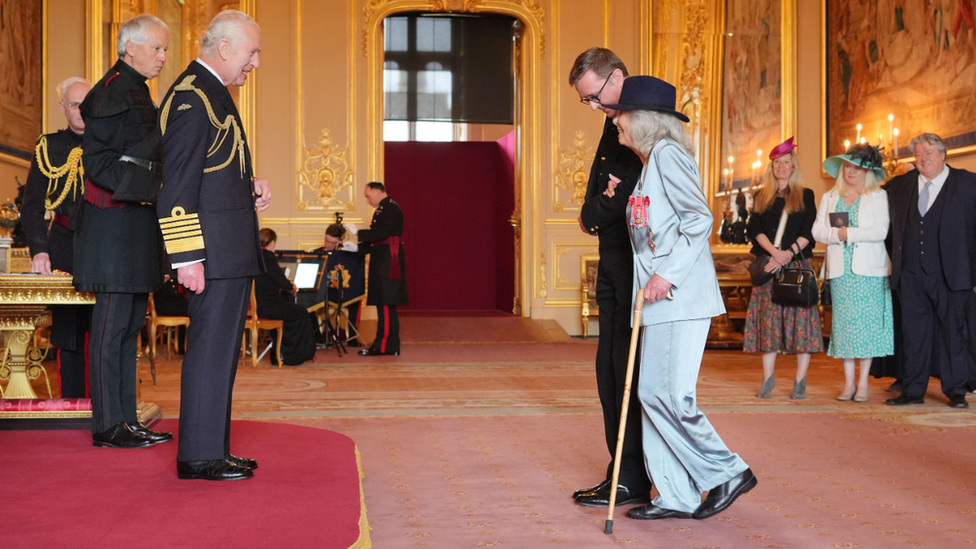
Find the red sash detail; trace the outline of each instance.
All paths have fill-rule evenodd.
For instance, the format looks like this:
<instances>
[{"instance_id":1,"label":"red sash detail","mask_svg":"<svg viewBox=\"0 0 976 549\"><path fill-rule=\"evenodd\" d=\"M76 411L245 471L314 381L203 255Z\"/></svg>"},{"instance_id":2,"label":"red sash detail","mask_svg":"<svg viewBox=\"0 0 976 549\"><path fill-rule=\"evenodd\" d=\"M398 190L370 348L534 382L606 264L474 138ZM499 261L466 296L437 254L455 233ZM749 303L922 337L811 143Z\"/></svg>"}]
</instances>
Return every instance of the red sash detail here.
<instances>
[{"instance_id":1,"label":"red sash detail","mask_svg":"<svg viewBox=\"0 0 976 549\"><path fill-rule=\"evenodd\" d=\"M401 270L399 258L399 248L402 241L401 236L391 236L386 239L373 243L373 245L389 245L391 257L389 276L390 280L401 280Z\"/></svg>"}]
</instances>

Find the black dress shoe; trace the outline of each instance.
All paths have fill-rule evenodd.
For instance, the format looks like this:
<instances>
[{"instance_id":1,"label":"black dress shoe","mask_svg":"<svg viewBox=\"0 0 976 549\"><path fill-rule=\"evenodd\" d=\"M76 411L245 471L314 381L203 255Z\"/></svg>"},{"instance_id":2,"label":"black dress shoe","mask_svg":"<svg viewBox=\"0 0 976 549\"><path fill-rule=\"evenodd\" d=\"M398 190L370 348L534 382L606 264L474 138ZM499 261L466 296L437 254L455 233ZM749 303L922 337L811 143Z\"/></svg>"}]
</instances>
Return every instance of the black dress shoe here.
<instances>
[{"instance_id":1,"label":"black dress shoe","mask_svg":"<svg viewBox=\"0 0 976 549\"><path fill-rule=\"evenodd\" d=\"M627 487L622 485L618 485L617 494L615 505L622 505L640 503L649 503L649 497L650 489L645 490L640 493L633 491ZM605 507L609 505L610 495L610 482L603 488L590 494L585 494L576 498L576 503L586 506L601 507Z\"/></svg>"},{"instance_id":2,"label":"black dress shoe","mask_svg":"<svg viewBox=\"0 0 976 549\"><path fill-rule=\"evenodd\" d=\"M969 407L968 403L966 400L965 395L955 395L950 398L949 406L952 408L965 409Z\"/></svg>"},{"instance_id":3,"label":"black dress shoe","mask_svg":"<svg viewBox=\"0 0 976 549\"><path fill-rule=\"evenodd\" d=\"M581 489L574 491L572 496L574 500L584 495L591 495L596 492L602 489L606 489L609 485L611 481L610 479L605 479L597 484L589 488Z\"/></svg>"},{"instance_id":4,"label":"black dress shoe","mask_svg":"<svg viewBox=\"0 0 976 549\"><path fill-rule=\"evenodd\" d=\"M251 469L240 467L229 462L225 459L219 459L208 461L177 461L177 466L178 478L183 479L198 479L219 481L238 480L247 479L253 477L253 472Z\"/></svg>"},{"instance_id":5,"label":"black dress shoe","mask_svg":"<svg viewBox=\"0 0 976 549\"><path fill-rule=\"evenodd\" d=\"M152 446L156 443L150 438L135 433L127 423L121 422L115 426L101 433L93 434L93 446L98 447L125 448L140 448Z\"/></svg>"},{"instance_id":6,"label":"black dress shoe","mask_svg":"<svg viewBox=\"0 0 976 549\"><path fill-rule=\"evenodd\" d=\"M258 468L256 460L248 458L243 458L232 454L228 454L225 458L226 461L238 467L254 470Z\"/></svg>"},{"instance_id":7,"label":"black dress shoe","mask_svg":"<svg viewBox=\"0 0 976 549\"><path fill-rule=\"evenodd\" d=\"M902 393L903 389L903 385L899 382L895 381L887 388L886 389L887 392Z\"/></svg>"},{"instance_id":8,"label":"black dress shoe","mask_svg":"<svg viewBox=\"0 0 976 549\"><path fill-rule=\"evenodd\" d=\"M400 352L399 351L385 352L385 353L371 347L370 348L362 349L358 352L359 355L364 356L382 356L380 355L389 356L399 356Z\"/></svg>"},{"instance_id":9,"label":"black dress shoe","mask_svg":"<svg viewBox=\"0 0 976 549\"><path fill-rule=\"evenodd\" d=\"M633 507L627 511L627 516L633 519L642 520L650 520L671 518L684 519L689 519L693 518L693 513L684 512L662 508L651 504L647 504L641 506Z\"/></svg>"},{"instance_id":10,"label":"black dress shoe","mask_svg":"<svg viewBox=\"0 0 976 549\"><path fill-rule=\"evenodd\" d=\"M754 488L759 483L750 468L725 483L710 490L706 498L693 514L694 519L704 519L719 513L726 509L734 502L736 498Z\"/></svg>"},{"instance_id":11,"label":"black dress shoe","mask_svg":"<svg viewBox=\"0 0 976 549\"><path fill-rule=\"evenodd\" d=\"M160 432L149 429L147 426L140 422L133 425L129 425L130 429L135 433L147 438L151 439L156 443L165 443L173 440L173 436L172 433L166 432Z\"/></svg>"},{"instance_id":12,"label":"black dress shoe","mask_svg":"<svg viewBox=\"0 0 976 549\"><path fill-rule=\"evenodd\" d=\"M887 405L898 406L917 404L924 404L924 398L913 397L905 393L903 393L897 397L892 398L885 401Z\"/></svg>"}]
</instances>

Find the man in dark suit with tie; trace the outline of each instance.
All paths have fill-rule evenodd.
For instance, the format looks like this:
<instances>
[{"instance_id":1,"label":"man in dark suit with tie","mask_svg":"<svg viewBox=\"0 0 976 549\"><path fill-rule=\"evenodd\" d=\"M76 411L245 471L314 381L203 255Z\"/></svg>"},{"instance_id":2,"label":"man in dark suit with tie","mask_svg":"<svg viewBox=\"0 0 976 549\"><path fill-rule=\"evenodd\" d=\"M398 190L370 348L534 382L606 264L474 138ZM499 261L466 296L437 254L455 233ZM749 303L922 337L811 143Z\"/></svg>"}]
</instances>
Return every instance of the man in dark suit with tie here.
<instances>
[{"instance_id":1,"label":"man in dark suit with tie","mask_svg":"<svg viewBox=\"0 0 976 549\"><path fill-rule=\"evenodd\" d=\"M949 407L966 409L965 389L971 361L967 347L966 307L976 280L976 174L946 166L946 146L938 135L924 132L909 143L916 156L916 170L892 179L885 187L888 193L891 224L888 237L892 266L890 281L892 290L897 292L905 321L901 324L905 353L903 388L902 394L885 402L891 406L923 403L930 374L940 375L943 394L950 398Z\"/></svg>"},{"instance_id":2,"label":"man in dark suit with tie","mask_svg":"<svg viewBox=\"0 0 976 549\"><path fill-rule=\"evenodd\" d=\"M243 86L250 71L257 68L262 34L254 20L242 12L227 9L215 17L201 41L200 56L177 78L162 103L159 126L162 137L164 182L156 208L169 261L177 271L179 282L187 288L190 323L187 334L187 350L182 367L180 424L177 470L180 479L234 480L252 478L257 461L236 456L230 453L230 410L239 349L254 276L264 272L256 212L269 208L271 193L268 181L253 178L250 153L239 114L226 85Z\"/></svg>"},{"instance_id":3,"label":"man in dark suit with tie","mask_svg":"<svg viewBox=\"0 0 976 549\"><path fill-rule=\"evenodd\" d=\"M590 488L576 491L573 496L577 503L590 506L609 506L611 480L628 359L631 328L633 289L633 256L625 216L628 199L637 183L643 166L636 154L618 142L618 131L612 120L617 112L602 105L618 102L623 83L628 74L625 65L613 52L605 48L591 48L578 56L570 72L569 82L579 94L582 103L606 115L602 134L592 166L586 192L579 219L581 230L599 238L599 259L596 297L599 308L599 340L596 358L597 386L603 412L606 443L611 457L604 480ZM619 485L616 504L647 503L651 484L644 465L640 424L640 402L631 398L620 468ZM614 192L606 192L611 181L618 183ZM635 368L633 386L637 387L638 373Z\"/></svg>"}]
</instances>

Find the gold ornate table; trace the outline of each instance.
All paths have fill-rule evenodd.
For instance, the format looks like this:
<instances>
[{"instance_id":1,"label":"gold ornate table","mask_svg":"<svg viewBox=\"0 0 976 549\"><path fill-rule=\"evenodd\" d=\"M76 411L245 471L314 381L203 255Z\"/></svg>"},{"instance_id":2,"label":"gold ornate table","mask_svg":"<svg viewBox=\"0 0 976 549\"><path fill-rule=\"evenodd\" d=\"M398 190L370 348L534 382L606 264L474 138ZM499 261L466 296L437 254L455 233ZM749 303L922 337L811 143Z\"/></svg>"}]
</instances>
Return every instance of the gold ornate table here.
<instances>
[{"instance_id":1,"label":"gold ornate table","mask_svg":"<svg viewBox=\"0 0 976 549\"><path fill-rule=\"evenodd\" d=\"M31 381L47 375L41 363L43 353L31 345L32 336L36 327L42 322L50 306L90 305L95 303L94 294L77 292L72 285L72 277L68 275L4 274L0 277L0 330L6 343L0 358L0 381L7 381L6 387L0 386L0 397L9 404L18 399L39 399L31 385ZM61 404L64 399L46 400L41 399L35 404L12 406L0 404L0 419L34 419L75 417L91 418L91 409L66 412ZM139 402L138 408L140 419L148 423L160 415L157 405Z\"/></svg>"}]
</instances>

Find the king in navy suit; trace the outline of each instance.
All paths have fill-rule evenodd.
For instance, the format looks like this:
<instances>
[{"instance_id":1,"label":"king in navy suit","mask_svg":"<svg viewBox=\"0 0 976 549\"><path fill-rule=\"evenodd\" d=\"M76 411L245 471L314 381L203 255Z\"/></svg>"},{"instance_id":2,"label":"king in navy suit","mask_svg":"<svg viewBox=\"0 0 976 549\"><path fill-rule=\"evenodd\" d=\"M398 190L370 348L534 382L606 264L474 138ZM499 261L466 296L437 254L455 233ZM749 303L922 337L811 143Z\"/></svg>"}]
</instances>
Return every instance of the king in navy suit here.
<instances>
[{"instance_id":1,"label":"king in navy suit","mask_svg":"<svg viewBox=\"0 0 976 549\"><path fill-rule=\"evenodd\" d=\"M230 412L240 344L254 277L264 272L255 206L260 211L270 206L270 188L266 180L254 179L249 151L240 116L226 85L243 86L249 72L258 67L261 33L253 19L237 10L226 10L213 19L202 40L200 55L176 80L161 104L159 127L162 138L164 182L156 208L168 258L188 296L190 323L187 334L187 350L182 367L180 424L177 470L180 479L233 480L251 478L257 461L235 456L230 452Z\"/></svg>"}]
</instances>

